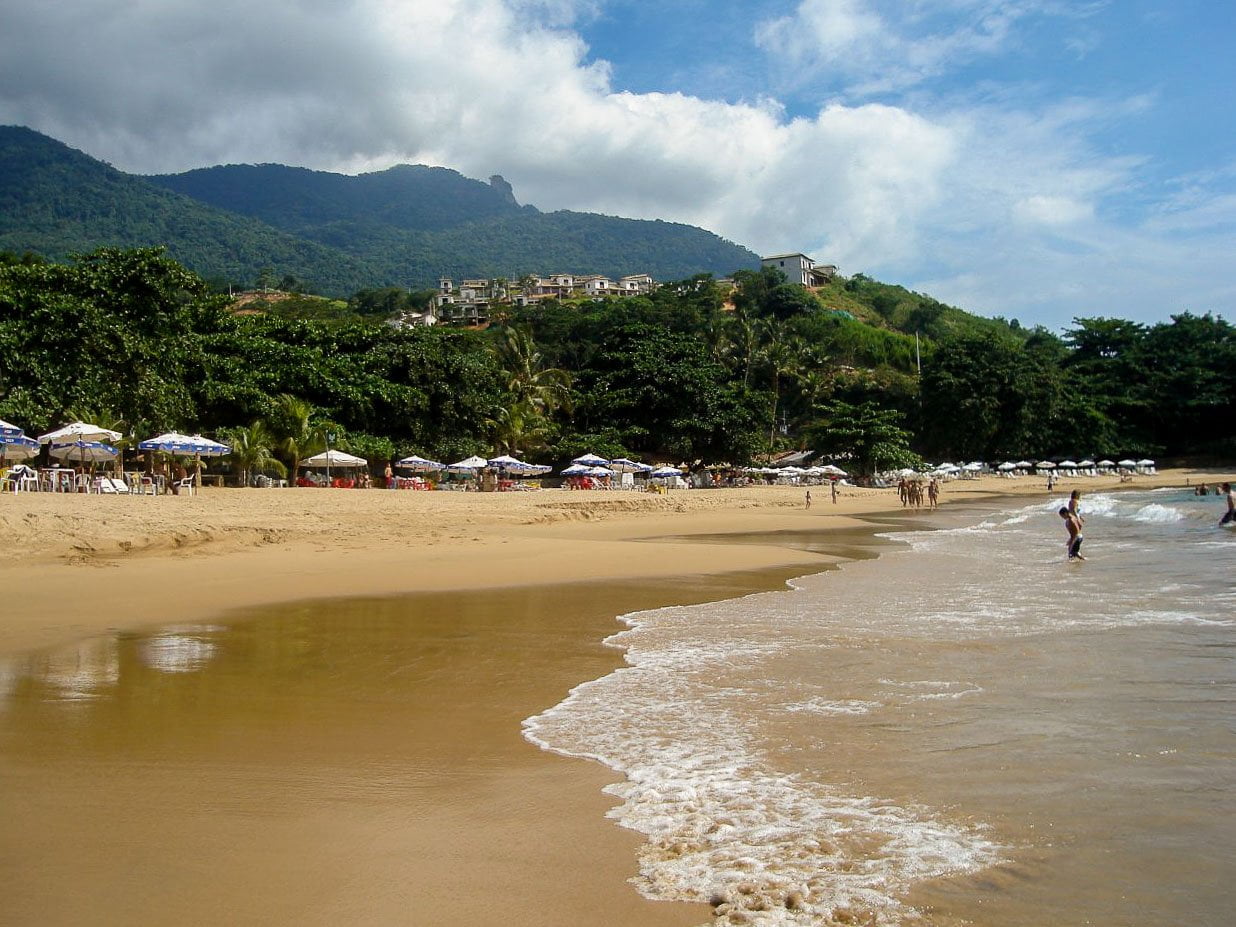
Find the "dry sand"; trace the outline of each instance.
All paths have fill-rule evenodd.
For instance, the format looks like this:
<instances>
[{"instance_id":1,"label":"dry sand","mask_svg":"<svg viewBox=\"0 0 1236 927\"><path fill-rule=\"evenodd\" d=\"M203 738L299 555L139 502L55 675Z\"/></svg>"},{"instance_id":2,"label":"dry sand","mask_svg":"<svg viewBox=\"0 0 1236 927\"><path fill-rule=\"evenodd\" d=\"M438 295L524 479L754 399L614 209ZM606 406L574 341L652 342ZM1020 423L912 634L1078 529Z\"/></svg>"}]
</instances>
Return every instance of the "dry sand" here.
<instances>
[{"instance_id":1,"label":"dry sand","mask_svg":"<svg viewBox=\"0 0 1236 927\"><path fill-rule=\"evenodd\" d=\"M336 602L330 612L342 638L350 621L372 621L376 598L415 595L410 623L398 598L389 648L420 646L436 660L425 678L445 681L386 705L386 690L318 699L328 718L298 719L294 698L279 679L241 699L191 687L181 705L166 675L135 691L111 719L94 721L91 754L45 737L37 696L26 727L9 731L14 748L0 764L0 816L9 821L0 841L16 891L0 924L114 923L427 924L443 927L502 922L517 927L602 923L623 927L684 927L709 920L706 907L646 903L623 881L634 874L636 838L605 820L607 769L542 753L522 740L517 722L559 701L570 686L610 671L621 657L599 644L617 613L661 604L728 597L818 569L846 554L845 530L833 555L775 542L777 533L864 527L864 517L903 511L894 490L846 489L835 506L826 487L812 487L813 507L805 509L803 488L759 487L653 494L551 491L499 494L323 490L206 490L196 497L138 498L20 494L0 497L0 523L7 539L0 562L13 603L0 623L0 651L31 680L54 673L57 661L90 659L91 638L124 648L133 636L108 632L159 624L263 618L260 632L280 647L280 624L314 601L366 597L371 604ZM954 481L943 486L943 504L1046 492L1043 479ZM1216 473L1174 471L1135 480L1133 488L1226 480ZM221 746L217 732L278 725L279 736ZM337 675L359 688L370 674L342 643L331 652L358 665ZM1062 481L1056 491L1117 489L1117 479ZM750 533L760 539L703 545L692 536Z\"/></svg>"}]
</instances>

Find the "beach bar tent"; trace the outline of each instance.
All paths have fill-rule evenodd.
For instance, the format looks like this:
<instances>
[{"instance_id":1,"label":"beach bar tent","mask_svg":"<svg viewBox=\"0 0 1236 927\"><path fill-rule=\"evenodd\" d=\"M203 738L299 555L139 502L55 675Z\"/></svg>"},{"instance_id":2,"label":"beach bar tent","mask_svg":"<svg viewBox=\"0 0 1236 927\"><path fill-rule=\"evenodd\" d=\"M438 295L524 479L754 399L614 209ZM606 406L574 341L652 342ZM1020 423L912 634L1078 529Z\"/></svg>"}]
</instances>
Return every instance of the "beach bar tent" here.
<instances>
[{"instance_id":1,"label":"beach bar tent","mask_svg":"<svg viewBox=\"0 0 1236 927\"><path fill-rule=\"evenodd\" d=\"M336 449L330 449L316 455L301 460L299 465L303 468L325 468L327 473L328 486L330 470L333 467L340 469L359 469L368 467L368 461L364 458L358 457Z\"/></svg>"}]
</instances>

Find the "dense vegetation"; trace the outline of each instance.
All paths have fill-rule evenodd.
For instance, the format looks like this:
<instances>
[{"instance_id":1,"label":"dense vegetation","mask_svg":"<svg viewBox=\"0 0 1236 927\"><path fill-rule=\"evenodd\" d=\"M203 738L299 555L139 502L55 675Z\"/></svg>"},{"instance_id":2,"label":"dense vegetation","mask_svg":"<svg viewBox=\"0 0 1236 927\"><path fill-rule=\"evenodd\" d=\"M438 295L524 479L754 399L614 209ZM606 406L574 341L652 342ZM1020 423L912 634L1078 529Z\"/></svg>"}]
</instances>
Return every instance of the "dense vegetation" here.
<instances>
[{"instance_id":1,"label":"dense vegetation","mask_svg":"<svg viewBox=\"0 0 1236 927\"><path fill-rule=\"evenodd\" d=\"M648 273L659 279L674 279L702 270L717 273L758 265L758 256L709 232L685 225L565 212L546 214L517 204L508 185L499 176L484 184L439 167L407 166L355 177L273 165L217 167L150 179L126 174L31 130L0 126L0 248L19 253L28 251L58 260L102 246L165 246L171 256L207 279L215 289L250 288L262 277L294 278L303 291L341 298L365 287L435 288L439 277L518 276L528 273Z\"/></svg>"},{"instance_id":2,"label":"dense vegetation","mask_svg":"<svg viewBox=\"0 0 1236 927\"><path fill-rule=\"evenodd\" d=\"M1152 327L1114 319L1080 319L1064 338L972 316L905 290L857 277L813 294L787 285L776 271L739 271L733 296L706 274L662 287L649 297L522 308L486 332L439 328L399 329L382 322L383 290L363 291L349 304L306 300L305 312L233 314L202 280L158 250L103 249L62 265L8 255L0 263L0 417L36 432L56 427L84 408L140 438L168 429L211 432L246 449L238 467L287 466L321 447L325 435L376 462L414 452L441 460L502 450L557 464L585 450L651 459L744 463L778 450L809 447L826 455L846 455L861 471L915 460L916 455L994 460L1015 456L1236 455L1236 330L1222 318L1184 314Z\"/></svg>"}]
</instances>

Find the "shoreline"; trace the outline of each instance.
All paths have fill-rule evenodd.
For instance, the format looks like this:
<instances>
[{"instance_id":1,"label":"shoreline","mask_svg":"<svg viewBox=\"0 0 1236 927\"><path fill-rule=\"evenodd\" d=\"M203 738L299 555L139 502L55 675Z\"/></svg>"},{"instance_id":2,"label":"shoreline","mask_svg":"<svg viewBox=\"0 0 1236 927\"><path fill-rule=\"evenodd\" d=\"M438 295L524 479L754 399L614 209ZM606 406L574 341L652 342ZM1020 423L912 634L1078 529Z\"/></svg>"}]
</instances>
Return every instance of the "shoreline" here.
<instances>
[{"instance_id":1,"label":"shoreline","mask_svg":"<svg viewBox=\"0 0 1236 927\"><path fill-rule=\"evenodd\" d=\"M905 510L894 491L847 487L836 506L823 497L804 509L802 487L764 486L739 489L683 490L662 495L555 490L501 494L295 489L283 490L207 489L195 497L128 498L47 494L13 494L0 498L0 528L11 541L0 553L0 574L22 603L0 622L0 656L63 644L104 632L219 618L236 610L298 601L607 581L713 576L733 572L781 568L822 569L845 558L767 542L768 536L786 532L868 529L868 518L930 519L931 509ZM984 478L943 484L940 506L1047 494L1042 480ZM1171 470L1128 483L1101 477L1060 481L1053 493L1148 489L1233 479L1230 474L1197 470ZM699 543L706 536L761 536L757 542Z\"/></svg>"}]
</instances>

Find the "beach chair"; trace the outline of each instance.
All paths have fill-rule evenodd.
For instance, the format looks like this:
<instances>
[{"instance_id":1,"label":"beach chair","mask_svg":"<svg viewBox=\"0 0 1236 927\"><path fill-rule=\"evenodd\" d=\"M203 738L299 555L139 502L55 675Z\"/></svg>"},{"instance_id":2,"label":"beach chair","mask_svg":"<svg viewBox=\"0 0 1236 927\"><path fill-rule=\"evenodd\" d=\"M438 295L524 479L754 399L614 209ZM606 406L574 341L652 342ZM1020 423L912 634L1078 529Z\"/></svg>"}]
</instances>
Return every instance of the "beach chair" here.
<instances>
[{"instance_id":1,"label":"beach chair","mask_svg":"<svg viewBox=\"0 0 1236 927\"><path fill-rule=\"evenodd\" d=\"M185 477L179 480L175 480L173 484L175 488L174 492L178 495L194 495L196 490L194 479L193 477Z\"/></svg>"}]
</instances>

